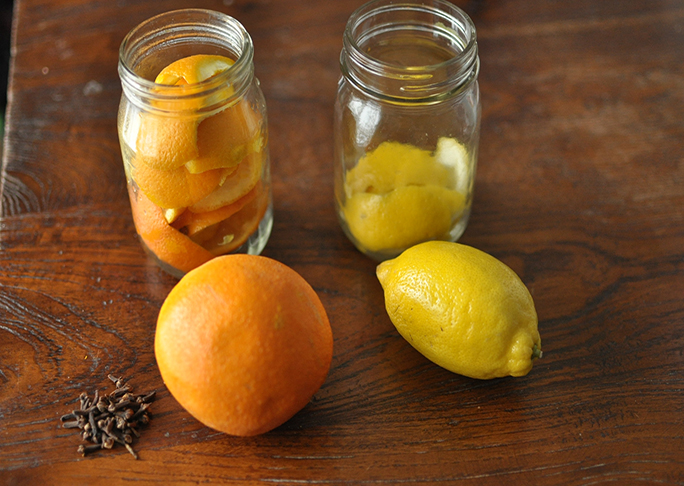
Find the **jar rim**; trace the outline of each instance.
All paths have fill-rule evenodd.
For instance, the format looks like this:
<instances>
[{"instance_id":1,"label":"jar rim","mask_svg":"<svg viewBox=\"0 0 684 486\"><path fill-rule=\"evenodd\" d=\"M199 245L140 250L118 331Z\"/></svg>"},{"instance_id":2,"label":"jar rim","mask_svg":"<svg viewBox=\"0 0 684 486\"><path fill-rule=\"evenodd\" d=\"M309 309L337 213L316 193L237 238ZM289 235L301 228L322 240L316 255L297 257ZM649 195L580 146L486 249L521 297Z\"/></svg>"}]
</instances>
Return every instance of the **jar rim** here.
<instances>
[{"instance_id":1,"label":"jar rim","mask_svg":"<svg viewBox=\"0 0 684 486\"><path fill-rule=\"evenodd\" d=\"M368 85L373 85L372 79L381 77L399 82L409 79L413 82L420 79L426 80L424 85L416 90L439 94L460 92L463 88L476 78L479 71L479 62L476 30L472 19L462 10L446 0L372 0L353 11L344 30L341 63L343 74L366 91L373 91ZM408 26L415 27L452 40L454 44L459 44L460 50L451 52L451 56L441 62L409 65L390 62L375 57L364 49L364 42L376 35L395 30L406 30ZM432 78L432 74L440 70L450 72L450 80L431 85L428 80ZM383 22L375 20L386 14L404 14L403 20L397 21L387 20ZM419 15L434 16L434 21L418 21ZM402 94L399 98L408 102L414 96ZM385 97L386 93L373 93ZM423 98L432 98L431 94Z\"/></svg>"},{"instance_id":2,"label":"jar rim","mask_svg":"<svg viewBox=\"0 0 684 486\"><path fill-rule=\"evenodd\" d=\"M123 84L138 94L157 99L184 99L205 96L213 91L224 88L226 84L238 78L250 75L252 71L253 55L253 44L250 35L238 20L226 14L208 9L190 8L168 11L151 17L137 25L129 31L120 44L118 70ZM138 74L136 67L144 57L134 55L146 43L150 43L153 49L163 43L161 38L175 29L187 30L203 25L202 20L216 22L206 34L221 35L230 35L232 42L230 50L227 43L220 45L235 54L234 63L227 69L206 80L193 84L194 89L189 91L186 86L166 85L157 83Z\"/></svg>"}]
</instances>

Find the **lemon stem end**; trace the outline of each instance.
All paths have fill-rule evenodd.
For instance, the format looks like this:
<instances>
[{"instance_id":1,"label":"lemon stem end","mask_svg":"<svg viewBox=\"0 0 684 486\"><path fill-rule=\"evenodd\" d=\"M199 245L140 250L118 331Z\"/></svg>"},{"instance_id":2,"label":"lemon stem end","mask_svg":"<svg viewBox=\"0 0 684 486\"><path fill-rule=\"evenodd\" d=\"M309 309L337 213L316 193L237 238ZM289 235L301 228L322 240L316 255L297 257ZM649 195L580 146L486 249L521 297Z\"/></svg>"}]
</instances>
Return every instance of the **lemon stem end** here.
<instances>
[{"instance_id":1,"label":"lemon stem end","mask_svg":"<svg viewBox=\"0 0 684 486\"><path fill-rule=\"evenodd\" d=\"M533 347L532 353L532 357L530 358L535 359L542 358L543 354L542 350L538 348L539 347L535 344Z\"/></svg>"}]
</instances>

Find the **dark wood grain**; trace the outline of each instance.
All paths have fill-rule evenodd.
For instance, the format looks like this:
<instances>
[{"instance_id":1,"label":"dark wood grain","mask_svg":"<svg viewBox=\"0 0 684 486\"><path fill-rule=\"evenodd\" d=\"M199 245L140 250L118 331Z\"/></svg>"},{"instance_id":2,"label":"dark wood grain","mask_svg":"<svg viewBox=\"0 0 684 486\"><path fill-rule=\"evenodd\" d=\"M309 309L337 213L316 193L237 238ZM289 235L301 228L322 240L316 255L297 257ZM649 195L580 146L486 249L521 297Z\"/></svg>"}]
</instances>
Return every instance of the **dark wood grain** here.
<instances>
[{"instance_id":1,"label":"dark wood grain","mask_svg":"<svg viewBox=\"0 0 684 486\"><path fill-rule=\"evenodd\" d=\"M462 241L494 254L515 269L534 294L545 355L526 378L477 381L449 373L426 361L398 335L385 313L374 263L357 252L338 227L332 203L332 110L344 22L361 0L149 1L127 0L16 0L2 185L2 216L0 223L0 483L13 485L126 483L189 484L429 484L502 485L684 484L684 3L680 0L577 0L570 2L487 0L455 2L472 15L479 33L483 122L474 211ZM116 67L119 42L134 25L158 12L189 6L216 9L237 17L254 37L256 69L269 106L276 223L265 254L292 266L316 288L330 316L334 334L334 358L329 378L308 406L282 427L256 438L236 438L213 432L190 417L164 389L152 351L157 311L175 281L148 261L135 237L115 129L120 88ZM138 390L158 389L153 421L136 446L142 460L136 462L123 448L83 459L77 452L78 435L60 427L59 417L75 406L79 392L109 388L108 373L126 375Z\"/></svg>"}]
</instances>

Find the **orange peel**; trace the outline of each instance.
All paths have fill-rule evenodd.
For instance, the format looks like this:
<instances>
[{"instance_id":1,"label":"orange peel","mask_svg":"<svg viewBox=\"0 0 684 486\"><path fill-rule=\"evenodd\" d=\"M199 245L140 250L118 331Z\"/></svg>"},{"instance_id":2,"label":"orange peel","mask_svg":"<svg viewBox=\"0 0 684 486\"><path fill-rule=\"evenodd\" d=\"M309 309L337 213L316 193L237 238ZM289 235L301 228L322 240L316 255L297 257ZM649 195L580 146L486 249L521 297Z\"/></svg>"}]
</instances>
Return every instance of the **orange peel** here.
<instances>
[{"instance_id":1,"label":"orange peel","mask_svg":"<svg viewBox=\"0 0 684 486\"><path fill-rule=\"evenodd\" d=\"M192 174L183 166L173 170L161 170L148 165L141 160L133 160L132 165L132 175L142 192L154 203L163 208L180 208L190 206L203 199L214 191L226 179L226 169L217 169L197 174Z\"/></svg>"},{"instance_id":2,"label":"orange peel","mask_svg":"<svg viewBox=\"0 0 684 486\"><path fill-rule=\"evenodd\" d=\"M190 236L191 236L208 227L219 223L229 218L239 211L256 197L261 190L262 184L258 184L254 188L243 197L232 203L212 211L200 213L196 213L189 210L183 212L177 220L171 225L175 228Z\"/></svg>"},{"instance_id":3,"label":"orange peel","mask_svg":"<svg viewBox=\"0 0 684 486\"><path fill-rule=\"evenodd\" d=\"M165 67L155 79L158 98L153 101L153 110L141 114L135 157L126 164L133 217L139 235L148 250L162 262L181 272L186 272L217 255L229 252L242 245L257 228L270 202L270 196L261 181L267 154L262 152L265 136L262 131L263 117L247 100L242 99L218 111L212 111L210 106L233 95L233 86L227 86L208 96L202 96L203 85L198 84L230 68L235 61L224 56L196 55L180 59Z\"/></svg>"},{"instance_id":4,"label":"orange peel","mask_svg":"<svg viewBox=\"0 0 684 486\"><path fill-rule=\"evenodd\" d=\"M192 173L198 173L217 168L224 168L238 165L248 154L260 150L262 141L260 135L262 118L250 106L245 99L201 121L197 129L197 140L198 156L187 162L186 167Z\"/></svg>"},{"instance_id":5,"label":"orange peel","mask_svg":"<svg viewBox=\"0 0 684 486\"><path fill-rule=\"evenodd\" d=\"M136 143L136 158L151 167L161 170L175 170L200 155L197 146L197 119L187 115L182 116L178 114L172 116L167 114L143 113L141 117L141 121Z\"/></svg>"},{"instance_id":6,"label":"orange peel","mask_svg":"<svg viewBox=\"0 0 684 486\"><path fill-rule=\"evenodd\" d=\"M239 211L229 218L213 226L207 228L193 235L191 239L199 243L211 253L216 256L229 253L243 245L252 233L256 231L269 205L269 196L268 191L262 190L248 203Z\"/></svg>"},{"instance_id":7,"label":"orange peel","mask_svg":"<svg viewBox=\"0 0 684 486\"><path fill-rule=\"evenodd\" d=\"M136 143L137 157L150 166L163 170L173 170L201 156L198 146L198 127L202 120L195 112L207 102L201 96L185 98L192 95L201 93L201 89L194 85L230 68L235 61L223 56L211 55L195 55L180 59L166 66L155 79L155 83L162 85L155 89L162 98L153 102L153 107L160 112L145 112L141 114L141 122ZM232 94L232 87L229 87L224 95Z\"/></svg>"},{"instance_id":8,"label":"orange peel","mask_svg":"<svg viewBox=\"0 0 684 486\"><path fill-rule=\"evenodd\" d=\"M168 224L162 210L131 184L129 184L128 189L134 223L138 234L148 249L157 259L182 273L186 273L213 258L213 254Z\"/></svg>"},{"instance_id":9,"label":"orange peel","mask_svg":"<svg viewBox=\"0 0 684 486\"><path fill-rule=\"evenodd\" d=\"M212 211L238 200L240 198L246 194L258 183L261 178L263 167L263 154L259 152L250 154L238 165L236 170L227 177L218 188L199 201L189 206L193 212L205 212Z\"/></svg>"},{"instance_id":10,"label":"orange peel","mask_svg":"<svg viewBox=\"0 0 684 486\"><path fill-rule=\"evenodd\" d=\"M197 54L179 59L166 66L156 77L155 83L165 85L172 85L195 84L206 80L228 69L234 64L233 60L224 56L216 55Z\"/></svg>"}]
</instances>

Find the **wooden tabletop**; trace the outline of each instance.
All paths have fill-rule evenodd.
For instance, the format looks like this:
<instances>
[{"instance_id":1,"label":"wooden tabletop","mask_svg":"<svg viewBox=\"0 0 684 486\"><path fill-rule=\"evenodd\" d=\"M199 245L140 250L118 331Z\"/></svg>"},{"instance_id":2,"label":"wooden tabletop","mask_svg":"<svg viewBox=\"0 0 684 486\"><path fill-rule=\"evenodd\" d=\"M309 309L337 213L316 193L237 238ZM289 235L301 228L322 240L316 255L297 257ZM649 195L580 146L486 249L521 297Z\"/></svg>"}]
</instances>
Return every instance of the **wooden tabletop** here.
<instances>
[{"instance_id":1,"label":"wooden tabletop","mask_svg":"<svg viewBox=\"0 0 684 486\"><path fill-rule=\"evenodd\" d=\"M535 298L545 355L527 377L479 381L452 374L426 360L398 335L386 314L374 262L360 254L344 236L334 213L332 183L332 114L345 21L362 0L120 0L16 0L3 172L0 230L0 484L8 484L300 484L429 484L504 485L684 484L684 3L680 0L487 0L455 1L472 16L479 36L483 122L473 215L461 241L493 254L517 271ZM132 27L155 14L185 6L223 11L241 20L254 39L256 70L268 103L276 223L264 254L295 268L316 289L328 311L334 334L334 357L328 379L309 405L282 427L252 439L231 437L205 428L182 409L164 387L154 359L153 340L159 306L176 281L149 261L135 237L115 125L121 90L116 68L120 41ZM109 373L126 376L137 391L158 390L151 423L136 444L138 462L123 447L81 458L77 433L60 427L60 416L76 407L79 393L110 390Z\"/></svg>"}]
</instances>

